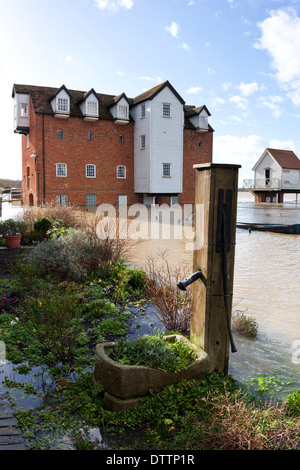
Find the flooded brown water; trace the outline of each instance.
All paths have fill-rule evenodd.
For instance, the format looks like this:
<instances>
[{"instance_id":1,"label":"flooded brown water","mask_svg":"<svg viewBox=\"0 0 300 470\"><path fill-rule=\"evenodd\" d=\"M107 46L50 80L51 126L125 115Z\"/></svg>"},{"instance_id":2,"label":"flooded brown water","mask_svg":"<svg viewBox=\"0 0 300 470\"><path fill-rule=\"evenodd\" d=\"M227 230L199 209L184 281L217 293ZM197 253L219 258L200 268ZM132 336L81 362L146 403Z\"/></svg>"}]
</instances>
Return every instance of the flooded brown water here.
<instances>
[{"instance_id":1,"label":"flooded brown water","mask_svg":"<svg viewBox=\"0 0 300 470\"><path fill-rule=\"evenodd\" d=\"M300 381L300 235L289 235L251 231L236 229L236 248L234 282L234 308L254 318L258 325L258 338L252 341L235 333L235 341L239 352L231 355L229 371L239 379L264 374L271 374L277 369L282 374L293 375L297 387ZM295 204L293 194L282 204L255 204L251 195L247 193L239 193L237 216L238 222L281 223L285 224L300 223L300 204ZM186 249L186 240L159 240L144 240L135 246L129 258L137 266L143 268L147 256L157 256L160 251L167 250L169 263L176 265L187 266L191 274L193 252Z\"/></svg>"}]
</instances>

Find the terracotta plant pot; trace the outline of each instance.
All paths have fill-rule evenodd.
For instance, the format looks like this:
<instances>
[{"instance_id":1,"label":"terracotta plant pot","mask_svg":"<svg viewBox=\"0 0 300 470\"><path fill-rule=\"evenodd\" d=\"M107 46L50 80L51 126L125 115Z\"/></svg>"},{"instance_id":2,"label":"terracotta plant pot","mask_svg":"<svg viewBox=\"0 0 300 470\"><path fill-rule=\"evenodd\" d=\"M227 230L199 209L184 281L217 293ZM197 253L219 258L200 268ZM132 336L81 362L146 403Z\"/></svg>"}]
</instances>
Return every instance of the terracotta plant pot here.
<instances>
[{"instance_id":1,"label":"terracotta plant pot","mask_svg":"<svg viewBox=\"0 0 300 470\"><path fill-rule=\"evenodd\" d=\"M20 248L21 242L21 235L10 235L5 237L6 239L6 243L8 248Z\"/></svg>"},{"instance_id":2,"label":"terracotta plant pot","mask_svg":"<svg viewBox=\"0 0 300 470\"><path fill-rule=\"evenodd\" d=\"M204 379L209 368L209 359L206 353L201 349L194 345L186 338L178 336L179 341L182 341L194 348L197 354L197 359L184 370L177 372L166 372L142 366L127 365L123 365L111 359L106 353L107 349L113 347L115 343L105 343L97 344L96 349L96 357L94 373L94 377L95 381L103 385L105 391L104 398L104 407L113 411L122 411L130 409L138 404L141 397L145 397L150 390L158 391L163 387L168 385L177 383L182 379L191 380L195 379L200 380ZM178 335L171 335L166 337L171 339Z\"/></svg>"}]
</instances>

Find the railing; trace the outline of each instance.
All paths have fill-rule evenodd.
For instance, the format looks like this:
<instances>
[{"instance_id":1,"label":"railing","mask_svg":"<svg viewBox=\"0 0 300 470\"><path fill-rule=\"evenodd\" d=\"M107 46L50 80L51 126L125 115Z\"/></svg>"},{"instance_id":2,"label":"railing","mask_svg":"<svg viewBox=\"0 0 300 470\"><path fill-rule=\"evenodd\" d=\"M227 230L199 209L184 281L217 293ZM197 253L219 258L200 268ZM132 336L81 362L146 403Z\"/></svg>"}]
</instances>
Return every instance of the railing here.
<instances>
[{"instance_id":1,"label":"railing","mask_svg":"<svg viewBox=\"0 0 300 470\"><path fill-rule=\"evenodd\" d=\"M285 181L278 178L268 179L269 178L265 178L263 179L247 179L243 181L243 189L264 190L280 190L284 189L293 190L300 190L300 182L298 183L290 183L289 181Z\"/></svg>"}]
</instances>

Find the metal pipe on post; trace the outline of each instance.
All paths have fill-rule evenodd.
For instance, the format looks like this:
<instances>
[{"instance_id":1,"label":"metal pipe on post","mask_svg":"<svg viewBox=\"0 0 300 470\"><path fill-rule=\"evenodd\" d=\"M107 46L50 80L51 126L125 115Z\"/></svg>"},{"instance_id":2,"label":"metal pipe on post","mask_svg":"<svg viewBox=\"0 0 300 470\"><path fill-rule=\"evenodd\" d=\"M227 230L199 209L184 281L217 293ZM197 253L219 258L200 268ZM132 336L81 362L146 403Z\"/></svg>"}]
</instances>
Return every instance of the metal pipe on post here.
<instances>
[{"instance_id":1,"label":"metal pipe on post","mask_svg":"<svg viewBox=\"0 0 300 470\"><path fill-rule=\"evenodd\" d=\"M194 165L196 172L195 205L202 205L203 213L202 221L196 219L198 211L196 209L195 231L202 231L203 246L195 248L193 258L193 267L195 272L201 270L200 282L192 282L192 310L190 336L191 341L202 348L209 355L211 371L228 373L229 353L229 347L231 343L231 352L236 352L230 327L231 319L235 247L238 179L238 170L241 165L221 164L210 163L212 164Z\"/></svg>"}]
</instances>

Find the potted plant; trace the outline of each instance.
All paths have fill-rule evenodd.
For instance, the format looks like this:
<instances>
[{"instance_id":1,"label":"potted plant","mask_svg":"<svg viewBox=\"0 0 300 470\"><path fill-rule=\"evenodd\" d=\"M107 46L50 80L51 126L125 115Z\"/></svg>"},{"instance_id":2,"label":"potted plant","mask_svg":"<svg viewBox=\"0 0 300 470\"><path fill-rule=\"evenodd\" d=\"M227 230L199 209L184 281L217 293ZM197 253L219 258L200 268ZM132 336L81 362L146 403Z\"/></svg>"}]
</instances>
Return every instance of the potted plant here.
<instances>
[{"instance_id":1,"label":"potted plant","mask_svg":"<svg viewBox=\"0 0 300 470\"><path fill-rule=\"evenodd\" d=\"M21 243L21 239L28 227L27 223L21 221L17 221L13 219L8 219L0 222L0 233L6 240L6 244L8 248L19 248Z\"/></svg>"}]
</instances>

